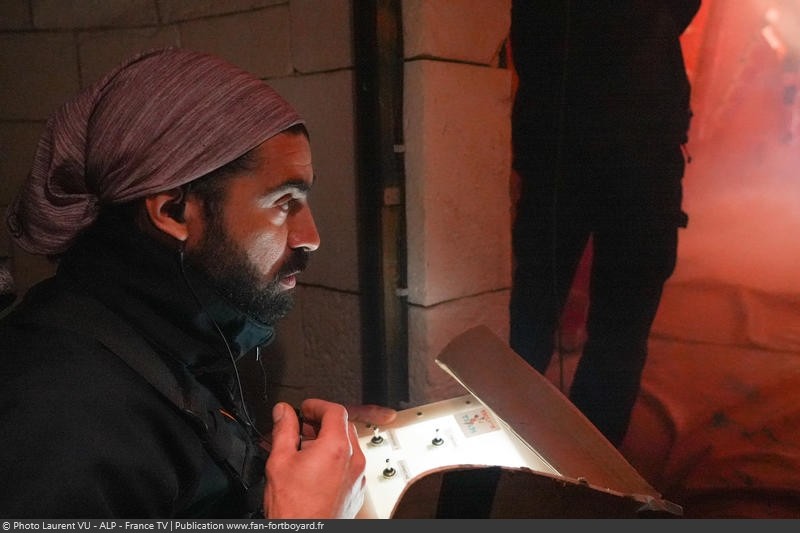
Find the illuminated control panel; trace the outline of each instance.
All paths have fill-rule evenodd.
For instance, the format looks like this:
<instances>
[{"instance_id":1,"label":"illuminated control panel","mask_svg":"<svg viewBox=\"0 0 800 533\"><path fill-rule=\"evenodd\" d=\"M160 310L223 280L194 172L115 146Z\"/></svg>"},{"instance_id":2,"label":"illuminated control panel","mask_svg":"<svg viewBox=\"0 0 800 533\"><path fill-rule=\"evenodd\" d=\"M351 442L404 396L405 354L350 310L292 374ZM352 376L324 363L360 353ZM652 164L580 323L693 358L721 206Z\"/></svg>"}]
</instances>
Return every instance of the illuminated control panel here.
<instances>
[{"instance_id":1,"label":"illuminated control panel","mask_svg":"<svg viewBox=\"0 0 800 533\"><path fill-rule=\"evenodd\" d=\"M376 427L366 424L357 424L360 443L367 460L367 487L366 501L359 516L366 518L389 518L400 496L408 483L423 474L439 467L465 465L525 467L535 471L556 475L560 474L537 453L520 439L486 407L471 395L467 395L399 412L396 420L387 427Z\"/></svg>"}]
</instances>

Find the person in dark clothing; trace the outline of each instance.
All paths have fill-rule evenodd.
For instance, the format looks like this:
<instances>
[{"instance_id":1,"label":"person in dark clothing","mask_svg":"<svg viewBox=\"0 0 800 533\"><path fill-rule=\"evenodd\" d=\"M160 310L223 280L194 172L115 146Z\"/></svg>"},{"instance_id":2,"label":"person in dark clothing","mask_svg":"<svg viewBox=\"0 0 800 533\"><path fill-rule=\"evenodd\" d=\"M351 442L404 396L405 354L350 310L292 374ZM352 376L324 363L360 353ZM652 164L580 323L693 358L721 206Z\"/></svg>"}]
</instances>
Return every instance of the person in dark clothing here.
<instances>
[{"instance_id":1,"label":"person in dark clothing","mask_svg":"<svg viewBox=\"0 0 800 533\"><path fill-rule=\"evenodd\" d=\"M690 120L690 90L679 38L699 10L700 0L625 0L593 3L564 0L522 1L512 2L510 46L518 81L512 117L513 165L521 184L512 233L514 267L510 306L510 346L538 370L544 373L551 361L561 314L586 246L592 247L586 340L569 392L570 399L613 444L620 445L627 430L647 354L648 336L661 298L663 286L675 269L679 229L688 223L682 208L682 182L686 161L684 154Z\"/></svg>"},{"instance_id":2,"label":"person in dark clothing","mask_svg":"<svg viewBox=\"0 0 800 533\"><path fill-rule=\"evenodd\" d=\"M290 311L296 278L320 242L307 197L314 178L308 134L300 115L263 81L213 56L176 48L145 52L125 62L62 106L48 121L29 176L9 210L7 221L13 240L27 251L58 258L57 274L32 287L0 323L0 472L0 516L26 518L191 518L346 518L355 516L363 500L365 462L352 421L389 422L395 411L370 405L348 407L312 397L301 404L303 427L292 407L279 401L274 407L271 437L263 436L247 411L236 361L273 340L275 323Z\"/></svg>"}]
</instances>

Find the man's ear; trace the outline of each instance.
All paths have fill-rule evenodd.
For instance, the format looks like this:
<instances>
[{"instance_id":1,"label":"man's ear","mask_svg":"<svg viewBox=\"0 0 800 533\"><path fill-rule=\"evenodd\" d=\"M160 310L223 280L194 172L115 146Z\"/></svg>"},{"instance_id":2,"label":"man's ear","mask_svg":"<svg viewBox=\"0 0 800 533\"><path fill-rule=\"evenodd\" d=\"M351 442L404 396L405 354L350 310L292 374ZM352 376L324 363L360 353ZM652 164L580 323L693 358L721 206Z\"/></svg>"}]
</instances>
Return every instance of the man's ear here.
<instances>
[{"instance_id":1,"label":"man's ear","mask_svg":"<svg viewBox=\"0 0 800 533\"><path fill-rule=\"evenodd\" d=\"M164 233L180 241L185 241L188 237L188 229L184 214L185 206L185 191L181 188L175 188L163 192L150 195L145 198L144 202L147 215L153 225Z\"/></svg>"}]
</instances>

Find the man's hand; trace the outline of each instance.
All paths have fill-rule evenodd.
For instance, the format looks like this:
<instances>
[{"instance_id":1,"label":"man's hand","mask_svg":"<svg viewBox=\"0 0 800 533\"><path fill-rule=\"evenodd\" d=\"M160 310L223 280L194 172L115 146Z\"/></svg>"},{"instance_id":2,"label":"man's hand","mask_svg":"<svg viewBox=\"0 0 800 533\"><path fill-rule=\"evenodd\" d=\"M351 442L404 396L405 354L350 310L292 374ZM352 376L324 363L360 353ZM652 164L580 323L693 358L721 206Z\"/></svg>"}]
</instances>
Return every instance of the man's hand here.
<instances>
[{"instance_id":1,"label":"man's hand","mask_svg":"<svg viewBox=\"0 0 800 533\"><path fill-rule=\"evenodd\" d=\"M346 407L349 415L349 420L353 422L360 422L377 426L385 425L390 423L396 418L397 414L396 410L386 407L370 404L364 404L362 405L349 405Z\"/></svg>"},{"instance_id":2,"label":"man's hand","mask_svg":"<svg viewBox=\"0 0 800 533\"><path fill-rule=\"evenodd\" d=\"M341 405L317 399L306 399L300 408L304 423L304 439L300 442L300 423L291 406L282 402L276 404L273 410L272 448L266 464L266 485L264 493L264 514L268 518L353 518L361 508L364 498L366 460L359 445L355 426L349 421L348 410ZM383 408L375 410L373 406L360 406L355 410L358 416L380 416Z\"/></svg>"}]
</instances>

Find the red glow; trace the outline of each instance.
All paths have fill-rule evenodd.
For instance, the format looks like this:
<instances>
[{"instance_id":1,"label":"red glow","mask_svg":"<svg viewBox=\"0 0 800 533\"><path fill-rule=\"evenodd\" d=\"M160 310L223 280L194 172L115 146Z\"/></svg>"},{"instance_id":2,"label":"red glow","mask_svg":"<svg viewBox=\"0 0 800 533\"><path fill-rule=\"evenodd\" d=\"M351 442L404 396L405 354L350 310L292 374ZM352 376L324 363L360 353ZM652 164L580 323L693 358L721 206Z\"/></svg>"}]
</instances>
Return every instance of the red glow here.
<instances>
[{"instance_id":1,"label":"red glow","mask_svg":"<svg viewBox=\"0 0 800 533\"><path fill-rule=\"evenodd\" d=\"M689 227L682 232L678 266L672 281L712 279L741 286L778 292L799 292L797 266L800 257L800 167L800 96L790 98L798 83L797 62L800 31L794 32L800 25L800 1L781 1L733 2L716 0L704 2L701 12L684 35L685 56L692 79L695 116L690 133L689 149L693 157L685 176L685 209L690 215Z\"/></svg>"}]
</instances>

